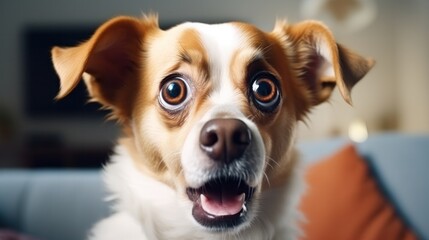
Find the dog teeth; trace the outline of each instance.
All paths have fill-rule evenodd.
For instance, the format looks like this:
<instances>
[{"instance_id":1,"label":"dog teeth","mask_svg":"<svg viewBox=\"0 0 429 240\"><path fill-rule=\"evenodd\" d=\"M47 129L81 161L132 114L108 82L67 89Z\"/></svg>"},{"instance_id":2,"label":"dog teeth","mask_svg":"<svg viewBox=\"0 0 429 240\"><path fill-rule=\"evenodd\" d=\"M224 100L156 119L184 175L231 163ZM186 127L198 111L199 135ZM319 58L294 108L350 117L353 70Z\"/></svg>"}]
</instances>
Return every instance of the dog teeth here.
<instances>
[{"instance_id":1,"label":"dog teeth","mask_svg":"<svg viewBox=\"0 0 429 240\"><path fill-rule=\"evenodd\" d=\"M247 212L246 202L244 202L242 206L243 212Z\"/></svg>"}]
</instances>

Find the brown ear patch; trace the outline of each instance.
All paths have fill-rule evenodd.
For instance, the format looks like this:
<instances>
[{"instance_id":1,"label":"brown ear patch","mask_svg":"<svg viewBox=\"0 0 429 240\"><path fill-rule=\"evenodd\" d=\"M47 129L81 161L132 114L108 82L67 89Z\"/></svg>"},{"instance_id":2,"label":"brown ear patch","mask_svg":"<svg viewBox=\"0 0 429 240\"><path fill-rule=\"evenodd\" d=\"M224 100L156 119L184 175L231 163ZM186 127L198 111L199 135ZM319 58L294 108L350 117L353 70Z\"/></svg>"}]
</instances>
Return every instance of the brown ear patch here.
<instances>
[{"instance_id":1,"label":"brown ear patch","mask_svg":"<svg viewBox=\"0 0 429 240\"><path fill-rule=\"evenodd\" d=\"M326 26L319 22L313 21L306 21L293 25L289 25L285 22L278 22L273 32L277 36L283 36L280 37L286 53L289 57L298 76L307 87L313 97L313 104L316 105L327 100L330 96L334 87L338 86L341 94L345 101L351 104L351 99L350 92L352 88L371 68L374 64L374 60L365 58L349 50L341 45L337 44L332 34Z\"/></svg>"},{"instance_id":2,"label":"brown ear patch","mask_svg":"<svg viewBox=\"0 0 429 240\"><path fill-rule=\"evenodd\" d=\"M142 20L128 17L119 17L111 19L98 28L89 40L75 47L64 48L56 47L52 48L52 58L55 69L60 79L61 87L57 99L63 98L74 89L81 79L83 74L92 100L99 102L105 107L115 110L125 112L126 108L117 105L123 104L128 101L118 101L120 99L132 97L132 93L137 89L138 79L141 71L140 67L142 63L144 38L151 29L158 29L157 19L154 15L150 17L146 17Z\"/></svg>"}]
</instances>

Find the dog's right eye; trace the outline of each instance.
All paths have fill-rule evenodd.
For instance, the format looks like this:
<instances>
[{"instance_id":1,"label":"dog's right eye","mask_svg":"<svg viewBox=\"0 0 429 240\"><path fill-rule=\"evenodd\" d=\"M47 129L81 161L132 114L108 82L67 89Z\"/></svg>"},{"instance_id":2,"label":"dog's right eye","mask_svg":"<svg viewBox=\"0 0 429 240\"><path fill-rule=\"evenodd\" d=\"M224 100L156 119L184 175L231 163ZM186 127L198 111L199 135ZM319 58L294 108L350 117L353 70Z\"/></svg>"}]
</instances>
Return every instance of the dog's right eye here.
<instances>
[{"instance_id":1,"label":"dog's right eye","mask_svg":"<svg viewBox=\"0 0 429 240\"><path fill-rule=\"evenodd\" d=\"M190 88L186 80L182 76L174 75L169 77L164 80L161 86L159 97L159 101L162 107L168 111L175 112L181 111L190 98Z\"/></svg>"},{"instance_id":2,"label":"dog's right eye","mask_svg":"<svg viewBox=\"0 0 429 240\"><path fill-rule=\"evenodd\" d=\"M250 96L253 101L254 105L261 111L270 113L276 110L281 101L281 94L279 89L278 82L275 76L267 72L260 72L254 76L251 82Z\"/></svg>"}]
</instances>

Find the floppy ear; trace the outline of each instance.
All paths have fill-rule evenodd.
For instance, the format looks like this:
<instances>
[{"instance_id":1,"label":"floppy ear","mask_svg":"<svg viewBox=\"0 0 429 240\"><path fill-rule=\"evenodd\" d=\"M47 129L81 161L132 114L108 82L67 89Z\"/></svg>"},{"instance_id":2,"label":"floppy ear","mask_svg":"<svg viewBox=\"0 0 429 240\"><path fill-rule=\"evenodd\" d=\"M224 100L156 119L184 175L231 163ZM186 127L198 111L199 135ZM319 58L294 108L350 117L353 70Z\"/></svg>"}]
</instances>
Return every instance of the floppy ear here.
<instances>
[{"instance_id":1,"label":"floppy ear","mask_svg":"<svg viewBox=\"0 0 429 240\"><path fill-rule=\"evenodd\" d=\"M126 17L117 17L105 23L99 27L89 40L75 47L61 48L56 46L51 50L54 67L60 79L60 90L56 98L60 99L64 97L72 91L83 77L92 99L113 110L113 114L127 114L125 113L115 113L115 110L124 111L122 107L117 105L128 101L119 101L120 98L127 98L136 88L141 62L143 42L143 36L148 27L158 27L156 17L148 18L142 20ZM123 91L126 88L131 91Z\"/></svg>"},{"instance_id":2,"label":"floppy ear","mask_svg":"<svg viewBox=\"0 0 429 240\"><path fill-rule=\"evenodd\" d=\"M343 98L348 104L352 104L350 92L353 86L371 69L375 62L371 59L362 57L339 44L337 44L332 34L322 23L314 21L306 21L293 25L288 25L283 22L278 22L273 32L281 31L286 35L287 47L292 48L292 61L297 72L309 89L312 94L314 104L319 104L329 98L335 86L337 85Z\"/></svg>"}]
</instances>

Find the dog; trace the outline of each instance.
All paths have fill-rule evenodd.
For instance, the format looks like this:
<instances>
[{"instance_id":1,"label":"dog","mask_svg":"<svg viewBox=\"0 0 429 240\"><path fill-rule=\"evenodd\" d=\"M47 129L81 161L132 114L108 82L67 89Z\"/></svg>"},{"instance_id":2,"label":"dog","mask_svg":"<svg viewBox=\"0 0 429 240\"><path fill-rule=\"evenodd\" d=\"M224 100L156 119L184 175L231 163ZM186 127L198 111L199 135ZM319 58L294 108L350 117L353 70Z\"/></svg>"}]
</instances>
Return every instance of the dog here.
<instances>
[{"instance_id":1,"label":"dog","mask_svg":"<svg viewBox=\"0 0 429 240\"><path fill-rule=\"evenodd\" d=\"M187 22L165 30L160 29L157 14L151 14L138 18L119 16L101 25L89 39L78 46L65 48L53 47L52 54L54 67L60 79L60 90L56 98L62 99L83 79L88 89L90 99L111 110L110 118L118 121L122 130L114 155L104 169L103 176L113 202L114 213L94 226L89 235L92 240L135 239L295 239L301 235L299 224L302 218L298 208L300 196L303 191L302 168L293 144L297 122L304 121L312 107L328 100L336 85L346 102L351 103L351 89L370 70L374 63L372 59L362 57L336 42L330 30L321 23L309 20L294 24L278 20L272 32L265 32L250 24L237 22L210 25L201 23Z\"/></svg>"}]
</instances>

